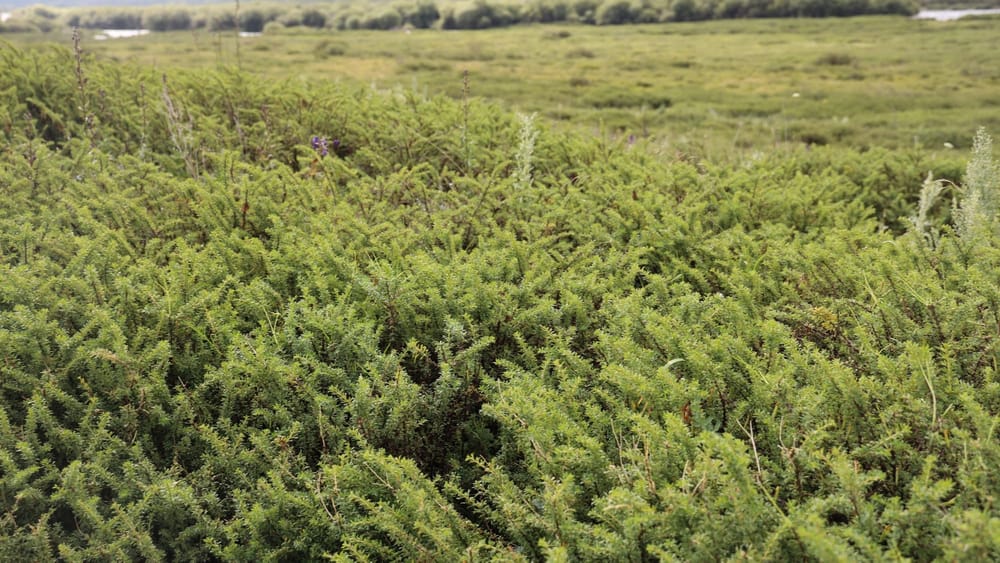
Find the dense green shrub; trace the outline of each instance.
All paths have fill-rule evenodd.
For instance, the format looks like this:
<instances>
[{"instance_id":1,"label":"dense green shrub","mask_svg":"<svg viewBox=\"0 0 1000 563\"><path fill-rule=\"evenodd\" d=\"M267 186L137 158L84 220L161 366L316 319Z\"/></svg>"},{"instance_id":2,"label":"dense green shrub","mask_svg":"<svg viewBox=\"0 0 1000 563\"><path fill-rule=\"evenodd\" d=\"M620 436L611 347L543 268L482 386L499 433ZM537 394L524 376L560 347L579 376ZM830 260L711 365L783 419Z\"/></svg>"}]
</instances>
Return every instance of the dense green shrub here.
<instances>
[{"instance_id":1,"label":"dense green shrub","mask_svg":"<svg viewBox=\"0 0 1000 563\"><path fill-rule=\"evenodd\" d=\"M97 559L463 560L832 559L990 560L999 558L999 384L1000 254L994 207L972 206L974 198L995 202L996 168L982 136L952 210L931 198L953 188L928 180L921 154L817 148L731 167L681 160L665 162L633 147L555 133L486 105L323 83L267 82L229 71L168 74L100 65L64 51L0 52L0 397L0 560Z\"/></svg>"},{"instance_id":2,"label":"dense green shrub","mask_svg":"<svg viewBox=\"0 0 1000 563\"><path fill-rule=\"evenodd\" d=\"M632 22L636 20L635 11L629 0L605 0L598 8L595 14L595 20L598 25L619 25L628 22Z\"/></svg>"},{"instance_id":3,"label":"dense green shrub","mask_svg":"<svg viewBox=\"0 0 1000 563\"><path fill-rule=\"evenodd\" d=\"M392 8L388 8L383 11L366 16L361 23L361 28L368 29L373 29L390 30L399 27L403 21L402 17L399 12Z\"/></svg>"},{"instance_id":4,"label":"dense green shrub","mask_svg":"<svg viewBox=\"0 0 1000 563\"><path fill-rule=\"evenodd\" d=\"M302 12L301 23L303 26L315 28L323 28L326 23L326 16L318 10L314 9L309 9Z\"/></svg>"},{"instance_id":5,"label":"dense green shrub","mask_svg":"<svg viewBox=\"0 0 1000 563\"><path fill-rule=\"evenodd\" d=\"M144 15L141 9L131 9L107 10L74 10L67 15L66 22L71 27L75 27L95 29L141 29Z\"/></svg>"},{"instance_id":6,"label":"dense green shrub","mask_svg":"<svg viewBox=\"0 0 1000 563\"><path fill-rule=\"evenodd\" d=\"M152 31L163 31L186 30L192 28L192 17L187 11L175 9L170 11L150 12L144 13L142 22L144 27Z\"/></svg>"},{"instance_id":7,"label":"dense green shrub","mask_svg":"<svg viewBox=\"0 0 1000 563\"><path fill-rule=\"evenodd\" d=\"M440 12L435 4L427 1L421 1L414 4L399 4L395 6L401 15L403 22L416 28L421 29L428 29L433 27L440 17Z\"/></svg>"},{"instance_id":8,"label":"dense green shrub","mask_svg":"<svg viewBox=\"0 0 1000 563\"><path fill-rule=\"evenodd\" d=\"M243 31L254 33L258 33L262 31L265 24L269 21L264 13L259 10L248 10L240 13L239 19L240 29Z\"/></svg>"}]
</instances>

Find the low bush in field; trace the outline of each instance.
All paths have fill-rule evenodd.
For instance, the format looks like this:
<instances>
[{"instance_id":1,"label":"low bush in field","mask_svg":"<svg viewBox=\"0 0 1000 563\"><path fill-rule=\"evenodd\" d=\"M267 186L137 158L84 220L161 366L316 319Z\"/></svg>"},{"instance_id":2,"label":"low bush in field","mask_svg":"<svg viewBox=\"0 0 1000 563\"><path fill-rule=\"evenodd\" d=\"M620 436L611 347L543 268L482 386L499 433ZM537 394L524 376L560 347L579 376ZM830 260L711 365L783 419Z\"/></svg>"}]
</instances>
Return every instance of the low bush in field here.
<instances>
[{"instance_id":1,"label":"low bush in field","mask_svg":"<svg viewBox=\"0 0 1000 563\"><path fill-rule=\"evenodd\" d=\"M636 108L647 107L653 109L669 108L672 104L670 97L656 92L637 90L628 90L617 88L603 88L587 94L584 98L585 102L595 108Z\"/></svg>"},{"instance_id":2,"label":"low bush in field","mask_svg":"<svg viewBox=\"0 0 1000 563\"><path fill-rule=\"evenodd\" d=\"M345 55L348 50L348 45L342 41L324 40L316 45L313 50L316 57L320 59Z\"/></svg>"},{"instance_id":3,"label":"low bush in field","mask_svg":"<svg viewBox=\"0 0 1000 563\"><path fill-rule=\"evenodd\" d=\"M827 53L816 60L816 65L839 66L855 65L857 62L856 58L851 55L843 53Z\"/></svg>"},{"instance_id":4,"label":"low bush in field","mask_svg":"<svg viewBox=\"0 0 1000 563\"><path fill-rule=\"evenodd\" d=\"M0 52L0 367L0 560L81 559L503 559L843 559L988 560L1000 557L998 483L1000 264L996 213L999 173L982 134L961 186L928 178L921 154L817 148L729 167L682 160L667 162L596 139L560 135L472 100L457 102L334 85L266 82L231 72L155 74L77 61L67 52Z\"/></svg>"}]
</instances>

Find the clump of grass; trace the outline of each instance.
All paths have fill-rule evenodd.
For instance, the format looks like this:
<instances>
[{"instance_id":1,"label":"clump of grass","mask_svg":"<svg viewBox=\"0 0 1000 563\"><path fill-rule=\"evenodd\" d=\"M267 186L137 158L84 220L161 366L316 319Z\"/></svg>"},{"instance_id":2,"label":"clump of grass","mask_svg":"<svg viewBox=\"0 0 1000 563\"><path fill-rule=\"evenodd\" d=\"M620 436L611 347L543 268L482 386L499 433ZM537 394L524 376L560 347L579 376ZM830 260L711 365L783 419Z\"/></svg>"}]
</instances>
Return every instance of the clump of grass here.
<instances>
[{"instance_id":1,"label":"clump of grass","mask_svg":"<svg viewBox=\"0 0 1000 563\"><path fill-rule=\"evenodd\" d=\"M809 145L824 146L828 144L829 140L825 134L817 132L810 131L808 132L804 132L799 135L799 140L804 144Z\"/></svg>"},{"instance_id":2,"label":"clump of grass","mask_svg":"<svg viewBox=\"0 0 1000 563\"><path fill-rule=\"evenodd\" d=\"M848 66L857 64L857 60L854 56L844 53L839 53L831 52L821 56L816 60L816 64L822 66Z\"/></svg>"},{"instance_id":3,"label":"clump of grass","mask_svg":"<svg viewBox=\"0 0 1000 563\"><path fill-rule=\"evenodd\" d=\"M519 143L517 152L515 156L516 169L514 187L520 191L529 189L533 181L533 160L535 144L538 136L538 131L534 124L536 114L519 114L520 128Z\"/></svg>"},{"instance_id":4,"label":"clump of grass","mask_svg":"<svg viewBox=\"0 0 1000 563\"><path fill-rule=\"evenodd\" d=\"M572 35L570 31L566 30L557 30L559 31L554 31L543 34L543 39L552 40L556 40L569 38Z\"/></svg>"},{"instance_id":5,"label":"clump of grass","mask_svg":"<svg viewBox=\"0 0 1000 563\"><path fill-rule=\"evenodd\" d=\"M573 77L568 80L571 87L581 87L590 85L590 80L584 77Z\"/></svg>"},{"instance_id":6,"label":"clump of grass","mask_svg":"<svg viewBox=\"0 0 1000 563\"><path fill-rule=\"evenodd\" d=\"M405 71L414 72L423 72L448 71L452 70L452 66L450 64L442 62L434 62L423 60L411 60L403 63L400 68Z\"/></svg>"},{"instance_id":7,"label":"clump of grass","mask_svg":"<svg viewBox=\"0 0 1000 563\"><path fill-rule=\"evenodd\" d=\"M961 239L972 247L982 244L994 235L1000 206L1000 163L995 162L992 152L992 139L981 126L974 137L971 158L966 167L961 186L955 188L958 193L952 205L952 214L955 230ZM943 179L935 179L930 172L922 185L917 213L910 217L911 231L922 237L927 245L932 248L937 246L940 234L929 218L932 209L944 191L955 185Z\"/></svg>"},{"instance_id":8,"label":"clump of grass","mask_svg":"<svg viewBox=\"0 0 1000 563\"><path fill-rule=\"evenodd\" d=\"M439 58L448 60L465 61L481 61L486 62L496 60L496 53L491 50L481 42L472 42L467 44L463 49L442 53Z\"/></svg>"},{"instance_id":9,"label":"clump of grass","mask_svg":"<svg viewBox=\"0 0 1000 563\"><path fill-rule=\"evenodd\" d=\"M958 233L964 239L971 242L984 239L992 233L1000 206L1000 165L994 162L992 155L992 139L987 133L985 128L979 128L973 142L972 157L967 166L960 200L956 202L953 213Z\"/></svg>"},{"instance_id":10,"label":"clump of grass","mask_svg":"<svg viewBox=\"0 0 1000 563\"><path fill-rule=\"evenodd\" d=\"M632 90L626 91L607 89L602 89L588 95L583 101L592 107L602 109L615 109L638 108L643 107L656 110L671 107L673 102L669 96L655 92L645 92Z\"/></svg>"},{"instance_id":11,"label":"clump of grass","mask_svg":"<svg viewBox=\"0 0 1000 563\"><path fill-rule=\"evenodd\" d=\"M566 53L566 58L595 58L595 53L587 48L580 47L571 50Z\"/></svg>"},{"instance_id":12,"label":"clump of grass","mask_svg":"<svg viewBox=\"0 0 1000 563\"><path fill-rule=\"evenodd\" d=\"M940 179L934 179L933 174L929 172L921 188L918 207L916 215L909 218L912 225L912 231L921 236L929 247L933 248L938 245L939 233L934 227L930 219L930 212L947 186L945 181Z\"/></svg>"},{"instance_id":13,"label":"clump of grass","mask_svg":"<svg viewBox=\"0 0 1000 563\"><path fill-rule=\"evenodd\" d=\"M318 59L324 59L339 56L344 56L347 52L347 45L341 42L325 40L318 43L314 49L314 53Z\"/></svg>"}]
</instances>

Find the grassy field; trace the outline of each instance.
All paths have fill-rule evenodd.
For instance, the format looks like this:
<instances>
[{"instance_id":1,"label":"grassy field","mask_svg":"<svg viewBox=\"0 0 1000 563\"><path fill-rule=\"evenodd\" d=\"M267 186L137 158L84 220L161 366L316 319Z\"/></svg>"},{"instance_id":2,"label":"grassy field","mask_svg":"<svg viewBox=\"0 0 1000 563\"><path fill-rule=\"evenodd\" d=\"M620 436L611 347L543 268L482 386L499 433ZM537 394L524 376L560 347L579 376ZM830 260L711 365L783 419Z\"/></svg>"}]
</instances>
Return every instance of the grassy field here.
<instances>
[{"instance_id":1,"label":"grassy field","mask_svg":"<svg viewBox=\"0 0 1000 563\"><path fill-rule=\"evenodd\" d=\"M713 159L741 159L786 143L833 144L839 146L943 149L945 143L967 149L971 131L980 126L1000 130L1000 68L993 59L1000 50L1000 18L941 23L892 17L812 20L733 21L639 26L533 26L481 31L354 32L271 35L239 39L239 56L235 36L197 32L156 34L128 40L98 41L85 38L84 49L100 57L168 69L240 64L245 71L276 79L317 78L354 81L459 98L463 95L463 72L468 71L472 94L501 102L508 107L611 136L646 138L653 149L680 150ZM68 44L68 37L45 37Z\"/></svg>"}]
</instances>

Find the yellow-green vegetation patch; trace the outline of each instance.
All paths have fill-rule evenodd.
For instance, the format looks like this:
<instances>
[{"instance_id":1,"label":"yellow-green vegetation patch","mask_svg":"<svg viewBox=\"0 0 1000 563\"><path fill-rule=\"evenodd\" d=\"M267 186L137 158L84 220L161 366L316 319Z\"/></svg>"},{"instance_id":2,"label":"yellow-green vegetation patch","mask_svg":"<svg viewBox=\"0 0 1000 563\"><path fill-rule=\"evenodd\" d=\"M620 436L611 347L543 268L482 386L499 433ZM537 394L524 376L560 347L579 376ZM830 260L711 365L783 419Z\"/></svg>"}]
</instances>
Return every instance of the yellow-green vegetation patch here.
<instances>
[{"instance_id":1,"label":"yellow-green vegetation patch","mask_svg":"<svg viewBox=\"0 0 1000 563\"><path fill-rule=\"evenodd\" d=\"M968 149L968 133L981 124L1000 131L996 109L1000 72L991 55L1000 48L998 28L982 21L932 22L890 18L740 21L604 27L582 26L527 26L481 31L369 31L272 33L245 38L202 31L153 34L133 39L97 42L84 37L85 51L160 68L238 66L245 72L273 79L296 77L342 80L460 98L464 93L463 72L470 72L472 92L513 109L538 114L584 130L626 139L632 134L665 152L682 151L715 159L743 160L757 152L820 143L857 147L921 147L944 151L945 144Z\"/></svg>"}]
</instances>

